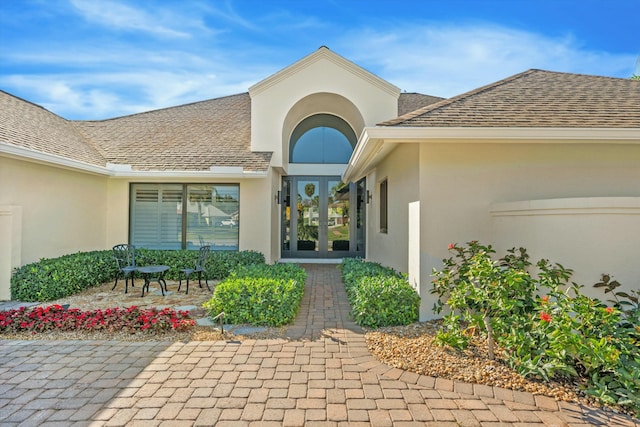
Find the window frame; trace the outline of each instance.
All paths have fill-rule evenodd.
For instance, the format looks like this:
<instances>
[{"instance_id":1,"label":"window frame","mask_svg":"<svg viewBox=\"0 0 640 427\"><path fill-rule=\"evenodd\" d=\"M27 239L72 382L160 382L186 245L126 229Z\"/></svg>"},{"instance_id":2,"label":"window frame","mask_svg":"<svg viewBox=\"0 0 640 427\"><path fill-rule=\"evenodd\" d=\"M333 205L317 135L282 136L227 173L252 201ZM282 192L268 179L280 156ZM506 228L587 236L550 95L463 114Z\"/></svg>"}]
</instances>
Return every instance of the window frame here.
<instances>
[{"instance_id":1,"label":"window frame","mask_svg":"<svg viewBox=\"0 0 640 427\"><path fill-rule=\"evenodd\" d=\"M134 241L134 205L136 202L136 186L147 186L159 189L163 186L181 186L180 212L179 217L181 225L179 248L171 249L172 250L198 249L201 243L193 241L189 245L188 236L188 203L189 187L208 186L213 190L216 186L233 187L237 188L237 234L235 246L228 249L222 248L216 248L216 244L211 246L211 250L219 250L240 251L240 212L241 206L240 202L241 196L241 186L239 182L217 182L213 183L203 182L129 182L128 228L128 241L132 244L136 244ZM140 247L147 247L152 248L148 245L140 245Z\"/></svg>"},{"instance_id":2,"label":"window frame","mask_svg":"<svg viewBox=\"0 0 640 427\"><path fill-rule=\"evenodd\" d=\"M348 157L344 163L332 163L325 160L322 154L318 160L312 162L295 158L294 154L297 144L306 137L309 132L321 129L331 130L339 133L350 146L350 154L351 156L357 143L357 136L354 130L348 122L341 117L333 114L325 113L319 113L307 117L298 123L293 130L289 140L289 163L296 164L348 164ZM325 148L332 148L326 147L323 138L323 142L318 148L320 154L324 153Z\"/></svg>"},{"instance_id":3,"label":"window frame","mask_svg":"<svg viewBox=\"0 0 640 427\"><path fill-rule=\"evenodd\" d=\"M384 179L380 181L378 186L379 190L379 229L380 233L384 234L388 234L388 178L384 178Z\"/></svg>"}]
</instances>

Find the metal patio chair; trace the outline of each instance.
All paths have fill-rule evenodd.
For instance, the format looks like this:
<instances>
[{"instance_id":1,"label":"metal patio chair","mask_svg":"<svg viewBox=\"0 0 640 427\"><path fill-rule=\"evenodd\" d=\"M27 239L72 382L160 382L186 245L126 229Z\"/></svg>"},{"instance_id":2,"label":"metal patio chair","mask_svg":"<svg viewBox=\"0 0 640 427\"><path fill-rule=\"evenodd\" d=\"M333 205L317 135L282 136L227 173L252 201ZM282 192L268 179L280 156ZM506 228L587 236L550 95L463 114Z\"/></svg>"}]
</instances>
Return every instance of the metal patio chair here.
<instances>
[{"instance_id":1,"label":"metal patio chair","mask_svg":"<svg viewBox=\"0 0 640 427\"><path fill-rule=\"evenodd\" d=\"M135 262L135 248L133 245L125 244L120 244L113 247L113 255L117 265L117 269L115 277L115 282L112 288L112 292L116 287L119 278L121 274L125 280L125 293L128 293L128 286L129 278L131 281L131 286L134 287L134 276L137 268Z\"/></svg>"},{"instance_id":2,"label":"metal patio chair","mask_svg":"<svg viewBox=\"0 0 640 427\"><path fill-rule=\"evenodd\" d=\"M186 268L179 270L184 274L186 278L186 294L188 294L189 288L189 278L191 274L196 273L198 274L198 280L200 288L202 288L201 279L204 272L205 279L205 283L209 291L211 291L210 286L209 288L206 272L206 263L208 256L210 252L210 245L200 247L197 259L193 268ZM180 279L178 291L180 291L182 281L182 277Z\"/></svg>"}]
</instances>

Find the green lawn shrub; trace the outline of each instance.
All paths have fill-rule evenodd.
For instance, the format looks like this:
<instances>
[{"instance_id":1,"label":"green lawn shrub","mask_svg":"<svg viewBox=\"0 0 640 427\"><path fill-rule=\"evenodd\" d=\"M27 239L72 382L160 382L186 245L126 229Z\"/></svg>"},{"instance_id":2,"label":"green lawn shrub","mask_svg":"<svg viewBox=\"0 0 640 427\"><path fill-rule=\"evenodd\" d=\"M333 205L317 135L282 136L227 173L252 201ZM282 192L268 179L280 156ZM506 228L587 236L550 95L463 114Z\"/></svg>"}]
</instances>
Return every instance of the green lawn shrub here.
<instances>
[{"instance_id":1,"label":"green lawn shrub","mask_svg":"<svg viewBox=\"0 0 640 427\"><path fill-rule=\"evenodd\" d=\"M18 301L31 302L46 302L76 294L90 287L115 280L116 264L111 250L71 253L57 258L45 259L19 267L14 272L11 279L11 298ZM180 277L180 269L193 266L198 256L198 251L180 250L162 250L136 249L136 264L140 266L156 264L168 265L170 269L164 276L168 279L177 281ZM237 266L265 263L264 255L254 251L215 251L210 253L207 263L207 278L215 280L225 279Z\"/></svg>"},{"instance_id":2,"label":"green lawn shrub","mask_svg":"<svg viewBox=\"0 0 640 427\"><path fill-rule=\"evenodd\" d=\"M65 255L57 258L45 259L25 265L15 270L11 280L11 298L18 301L31 302L44 302L66 297L80 292L85 289L115 279L116 265L111 251L101 251L83 252Z\"/></svg>"},{"instance_id":3,"label":"green lawn shrub","mask_svg":"<svg viewBox=\"0 0 640 427\"><path fill-rule=\"evenodd\" d=\"M165 274L165 279L175 280L179 280L182 273L179 271L184 268L192 268L197 260L198 254L198 250L157 250L140 248L142 249L136 249L136 264L140 266L149 265L166 265L171 268ZM263 254L255 251L211 251L207 259L206 268L207 278L210 280L221 280L225 278L236 268L243 265L262 264L266 262Z\"/></svg>"},{"instance_id":4,"label":"green lawn shrub","mask_svg":"<svg viewBox=\"0 0 640 427\"><path fill-rule=\"evenodd\" d=\"M296 316L304 291L304 285L306 278L306 272L300 267L294 264L261 265L256 264L237 267L230 276L217 285L212 298L203 305L212 317L225 312L225 322L232 324L249 324L265 326L279 326L290 323Z\"/></svg>"},{"instance_id":5,"label":"green lawn shrub","mask_svg":"<svg viewBox=\"0 0 640 427\"><path fill-rule=\"evenodd\" d=\"M572 270L542 259L533 267L524 248L510 250L505 257L493 260L493 248L471 240L466 246L450 244L451 257L443 260L444 268L433 272L433 292L439 299L434 309L438 312L447 306L449 313L444 318L445 329L438 334L437 342L460 349L469 346L471 334L481 331L490 345L493 339L502 350L505 363L524 376L543 380L568 379L576 380L582 385L584 393L606 404L618 405L636 416L640 416L640 291L621 292L619 283L606 274L595 287L602 288L614 298L609 305L598 299L585 296L581 291L582 286L570 281Z\"/></svg>"},{"instance_id":6,"label":"green lawn shrub","mask_svg":"<svg viewBox=\"0 0 640 427\"><path fill-rule=\"evenodd\" d=\"M341 265L343 280L352 311L354 321L361 326L374 328L379 327L405 325L418 321L420 301L420 297L404 276L392 269L379 264L355 259L344 259Z\"/></svg>"}]
</instances>

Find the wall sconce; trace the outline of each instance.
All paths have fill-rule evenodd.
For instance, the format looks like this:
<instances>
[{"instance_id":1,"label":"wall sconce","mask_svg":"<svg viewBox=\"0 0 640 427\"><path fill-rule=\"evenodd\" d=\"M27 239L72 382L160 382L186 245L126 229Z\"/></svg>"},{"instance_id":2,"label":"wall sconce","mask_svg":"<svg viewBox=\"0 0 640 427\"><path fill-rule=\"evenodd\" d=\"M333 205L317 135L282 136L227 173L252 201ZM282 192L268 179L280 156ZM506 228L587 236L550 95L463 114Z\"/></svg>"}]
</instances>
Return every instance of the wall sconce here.
<instances>
[{"instance_id":1,"label":"wall sconce","mask_svg":"<svg viewBox=\"0 0 640 427\"><path fill-rule=\"evenodd\" d=\"M275 201L277 204L281 204L281 192L282 191L278 190L275 196Z\"/></svg>"},{"instance_id":2,"label":"wall sconce","mask_svg":"<svg viewBox=\"0 0 640 427\"><path fill-rule=\"evenodd\" d=\"M368 189L366 192L366 203L368 204L370 203L372 199L372 195Z\"/></svg>"}]
</instances>

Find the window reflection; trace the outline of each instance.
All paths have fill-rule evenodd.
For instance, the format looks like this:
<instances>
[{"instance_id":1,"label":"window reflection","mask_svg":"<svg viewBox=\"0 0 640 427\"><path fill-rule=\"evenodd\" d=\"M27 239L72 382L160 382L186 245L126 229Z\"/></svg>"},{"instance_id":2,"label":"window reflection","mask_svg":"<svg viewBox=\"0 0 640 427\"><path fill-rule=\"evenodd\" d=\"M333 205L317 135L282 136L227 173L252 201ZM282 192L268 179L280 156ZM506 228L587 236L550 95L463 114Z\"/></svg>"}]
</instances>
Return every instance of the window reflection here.
<instances>
[{"instance_id":1,"label":"window reflection","mask_svg":"<svg viewBox=\"0 0 640 427\"><path fill-rule=\"evenodd\" d=\"M340 118L329 114L319 114L305 119L297 126L292 135L290 146L290 162L295 163L345 164L347 164L356 143L356 137L354 132L348 124Z\"/></svg>"}]
</instances>

